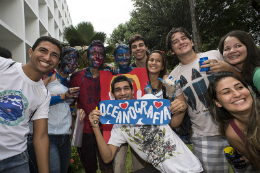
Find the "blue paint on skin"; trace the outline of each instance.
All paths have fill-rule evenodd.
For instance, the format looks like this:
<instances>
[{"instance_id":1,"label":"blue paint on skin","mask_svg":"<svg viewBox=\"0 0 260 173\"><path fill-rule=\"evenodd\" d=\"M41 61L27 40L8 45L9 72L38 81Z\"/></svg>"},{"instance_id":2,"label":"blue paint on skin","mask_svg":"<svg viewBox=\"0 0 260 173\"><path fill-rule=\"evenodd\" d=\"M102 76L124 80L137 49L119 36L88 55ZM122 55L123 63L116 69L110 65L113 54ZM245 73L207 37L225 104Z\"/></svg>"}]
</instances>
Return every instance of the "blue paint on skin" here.
<instances>
[{"instance_id":1,"label":"blue paint on skin","mask_svg":"<svg viewBox=\"0 0 260 173\"><path fill-rule=\"evenodd\" d=\"M66 55L63 59L63 60L61 68L65 74L70 74L74 72L78 66L78 57L76 53L71 52L71 53Z\"/></svg>"},{"instance_id":2,"label":"blue paint on skin","mask_svg":"<svg viewBox=\"0 0 260 173\"><path fill-rule=\"evenodd\" d=\"M73 48L70 48L68 53L64 56L60 65L60 66L59 70L66 74L70 74L74 72L78 66L78 61L79 59L77 50ZM69 48L65 48L66 52L68 49Z\"/></svg>"},{"instance_id":3,"label":"blue paint on skin","mask_svg":"<svg viewBox=\"0 0 260 173\"><path fill-rule=\"evenodd\" d=\"M60 98L62 97L59 95L56 96L52 96L51 98L50 105L51 106L60 102L64 100Z\"/></svg>"},{"instance_id":4,"label":"blue paint on skin","mask_svg":"<svg viewBox=\"0 0 260 173\"><path fill-rule=\"evenodd\" d=\"M119 69L119 73L126 74L124 73L128 73L133 70L132 69L130 66L131 60L132 59L129 48L119 48L116 55L116 62L118 63Z\"/></svg>"}]
</instances>

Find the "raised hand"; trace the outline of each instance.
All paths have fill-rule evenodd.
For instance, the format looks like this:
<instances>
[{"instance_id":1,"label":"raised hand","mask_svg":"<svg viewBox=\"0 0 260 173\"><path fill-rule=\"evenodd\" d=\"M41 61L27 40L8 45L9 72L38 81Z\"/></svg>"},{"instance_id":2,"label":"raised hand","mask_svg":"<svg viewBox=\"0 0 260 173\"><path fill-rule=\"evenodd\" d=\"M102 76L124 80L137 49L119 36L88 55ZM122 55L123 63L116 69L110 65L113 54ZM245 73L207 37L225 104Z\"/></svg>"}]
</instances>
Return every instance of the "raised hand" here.
<instances>
[{"instance_id":1,"label":"raised hand","mask_svg":"<svg viewBox=\"0 0 260 173\"><path fill-rule=\"evenodd\" d=\"M89 120L92 126L92 128L96 128L100 126L98 125L100 121L99 116L101 116L101 114L100 110L93 110L89 115Z\"/></svg>"},{"instance_id":2,"label":"raised hand","mask_svg":"<svg viewBox=\"0 0 260 173\"><path fill-rule=\"evenodd\" d=\"M79 96L79 92L80 88L78 87L72 87L74 88L69 88L67 92L65 94L66 99L70 99L77 98Z\"/></svg>"},{"instance_id":3,"label":"raised hand","mask_svg":"<svg viewBox=\"0 0 260 173\"><path fill-rule=\"evenodd\" d=\"M149 82L148 80L147 83L147 84L145 88L144 89L145 93L147 94L151 94L152 92L152 87Z\"/></svg>"},{"instance_id":4,"label":"raised hand","mask_svg":"<svg viewBox=\"0 0 260 173\"><path fill-rule=\"evenodd\" d=\"M171 76L169 76L164 80L160 78L158 78L163 84L166 88L166 95L169 97L175 98L173 97L175 97L175 93L176 85L181 81L180 79L178 80L175 79Z\"/></svg>"}]
</instances>

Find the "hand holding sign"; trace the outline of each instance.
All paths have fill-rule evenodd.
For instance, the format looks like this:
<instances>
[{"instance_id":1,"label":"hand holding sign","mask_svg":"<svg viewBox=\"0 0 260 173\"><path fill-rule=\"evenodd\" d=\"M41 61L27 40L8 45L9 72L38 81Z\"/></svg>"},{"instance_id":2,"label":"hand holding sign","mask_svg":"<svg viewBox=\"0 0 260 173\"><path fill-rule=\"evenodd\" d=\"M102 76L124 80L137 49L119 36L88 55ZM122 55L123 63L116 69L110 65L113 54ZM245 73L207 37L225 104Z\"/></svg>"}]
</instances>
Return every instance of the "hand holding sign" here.
<instances>
[{"instance_id":1,"label":"hand holding sign","mask_svg":"<svg viewBox=\"0 0 260 173\"><path fill-rule=\"evenodd\" d=\"M171 119L171 112L169 111L170 101L166 99L149 99L147 100L107 100L100 102L100 109L101 113L100 120L102 124L140 124L153 125L157 124L158 125L169 124Z\"/></svg>"},{"instance_id":2,"label":"hand holding sign","mask_svg":"<svg viewBox=\"0 0 260 173\"><path fill-rule=\"evenodd\" d=\"M166 92L167 96L174 98L175 97L175 93L176 85L181 81L180 79L178 80L175 79L171 76L169 76L164 80L160 78L158 78L164 85L166 88Z\"/></svg>"},{"instance_id":3,"label":"hand holding sign","mask_svg":"<svg viewBox=\"0 0 260 173\"><path fill-rule=\"evenodd\" d=\"M100 115L101 117L101 112L98 110L93 110L89 115L89 120L91 124L92 128L97 128L100 126L98 124L100 120L99 117Z\"/></svg>"}]
</instances>

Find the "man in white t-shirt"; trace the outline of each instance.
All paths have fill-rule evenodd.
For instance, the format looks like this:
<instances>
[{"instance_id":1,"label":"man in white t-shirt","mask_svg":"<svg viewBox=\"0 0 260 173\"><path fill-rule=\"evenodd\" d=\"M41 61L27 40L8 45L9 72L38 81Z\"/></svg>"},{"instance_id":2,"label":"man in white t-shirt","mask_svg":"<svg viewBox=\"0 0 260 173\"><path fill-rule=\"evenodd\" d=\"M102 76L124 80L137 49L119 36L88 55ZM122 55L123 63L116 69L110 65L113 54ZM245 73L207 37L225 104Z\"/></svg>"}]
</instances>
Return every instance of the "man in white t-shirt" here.
<instances>
[{"instance_id":1,"label":"man in white t-shirt","mask_svg":"<svg viewBox=\"0 0 260 173\"><path fill-rule=\"evenodd\" d=\"M203 171L202 167L199 161L191 152L187 147L180 139L172 130L169 125L122 125L118 124L113 126L110 139L107 145L99 129L98 123L95 124L94 121L99 122L99 117L101 114L99 110L93 110L89 115L89 119L93 129L102 159L106 164L113 160L117 150L123 143L128 143L135 152L144 160L152 165L148 167L150 173L155 172L162 172L166 173L173 172L182 172L197 173ZM133 87L129 79L123 75L115 77L111 84L112 91L111 91L116 100L129 100L133 99L133 94L134 92ZM183 109L176 108L175 102L172 102L169 108L170 112L176 112L176 115L184 111L188 107L183 107ZM152 99L157 99L155 96L151 95ZM172 118L171 121L175 121L175 118Z\"/></svg>"},{"instance_id":2,"label":"man in white t-shirt","mask_svg":"<svg viewBox=\"0 0 260 173\"><path fill-rule=\"evenodd\" d=\"M180 64L169 74L177 80L181 78L181 82L177 85L175 95L178 96L183 94L187 104L188 104L188 113L191 119L193 132L192 136L193 148L193 153L198 157L202 164L204 172L225 173L229 171L229 166L223 152L224 148L229 145L225 139L221 137L218 131L218 125L212 118L209 112L206 97L207 90L209 82L213 77L215 72L226 71L236 72L236 70L231 66L223 61L222 55L216 50L214 50L202 53L195 53L193 49L193 42L189 33L184 28L180 27L181 28L174 28L167 34L166 42L168 50L180 60ZM200 67L209 67L211 71L205 72L200 72L199 60L203 57L208 57L209 60L205 62L205 65ZM223 69L220 69L220 63Z\"/></svg>"},{"instance_id":3,"label":"man in white t-shirt","mask_svg":"<svg viewBox=\"0 0 260 173\"><path fill-rule=\"evenodd\" d=\"M38 168L39 172L49 172L49 142L47 126L48 115L50 100L50 96L41 79L43 75L52 70L57 66L61 58L62 47L59 41L53 38L46 36L38 38L29 52L29 62L24 65L20 63L15 63L11 59L7 59L0 57L0 134L1 138L0 143L0 173L28 173L29 171L27 144L27 136L29 132L29 121L34 121L34 131L33 142L36 155Z\"/></svg>"}]
</instances>

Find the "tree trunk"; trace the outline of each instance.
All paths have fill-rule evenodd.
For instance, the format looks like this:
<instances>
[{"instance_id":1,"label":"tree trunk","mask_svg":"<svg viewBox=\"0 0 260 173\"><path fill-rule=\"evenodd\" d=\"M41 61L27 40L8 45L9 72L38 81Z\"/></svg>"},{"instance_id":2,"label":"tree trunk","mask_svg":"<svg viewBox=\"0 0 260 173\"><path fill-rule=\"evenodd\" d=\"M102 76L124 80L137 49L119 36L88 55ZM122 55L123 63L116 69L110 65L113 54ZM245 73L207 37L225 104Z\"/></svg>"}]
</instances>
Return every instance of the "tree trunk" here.
<instances>
[{"instance_id":1,"label":"tree trunk","mask_svg":"<svg viewBox=\"0 0 260 173\"><path fill-rule=\"evenodd\" d=\"M195 50L196 53L202 52L202 43L200 34L199 29L198 18L196 6L196 0L189 0L190 11L191 15L192 28L193 38Z\"/></svg>"}]
</instances>

